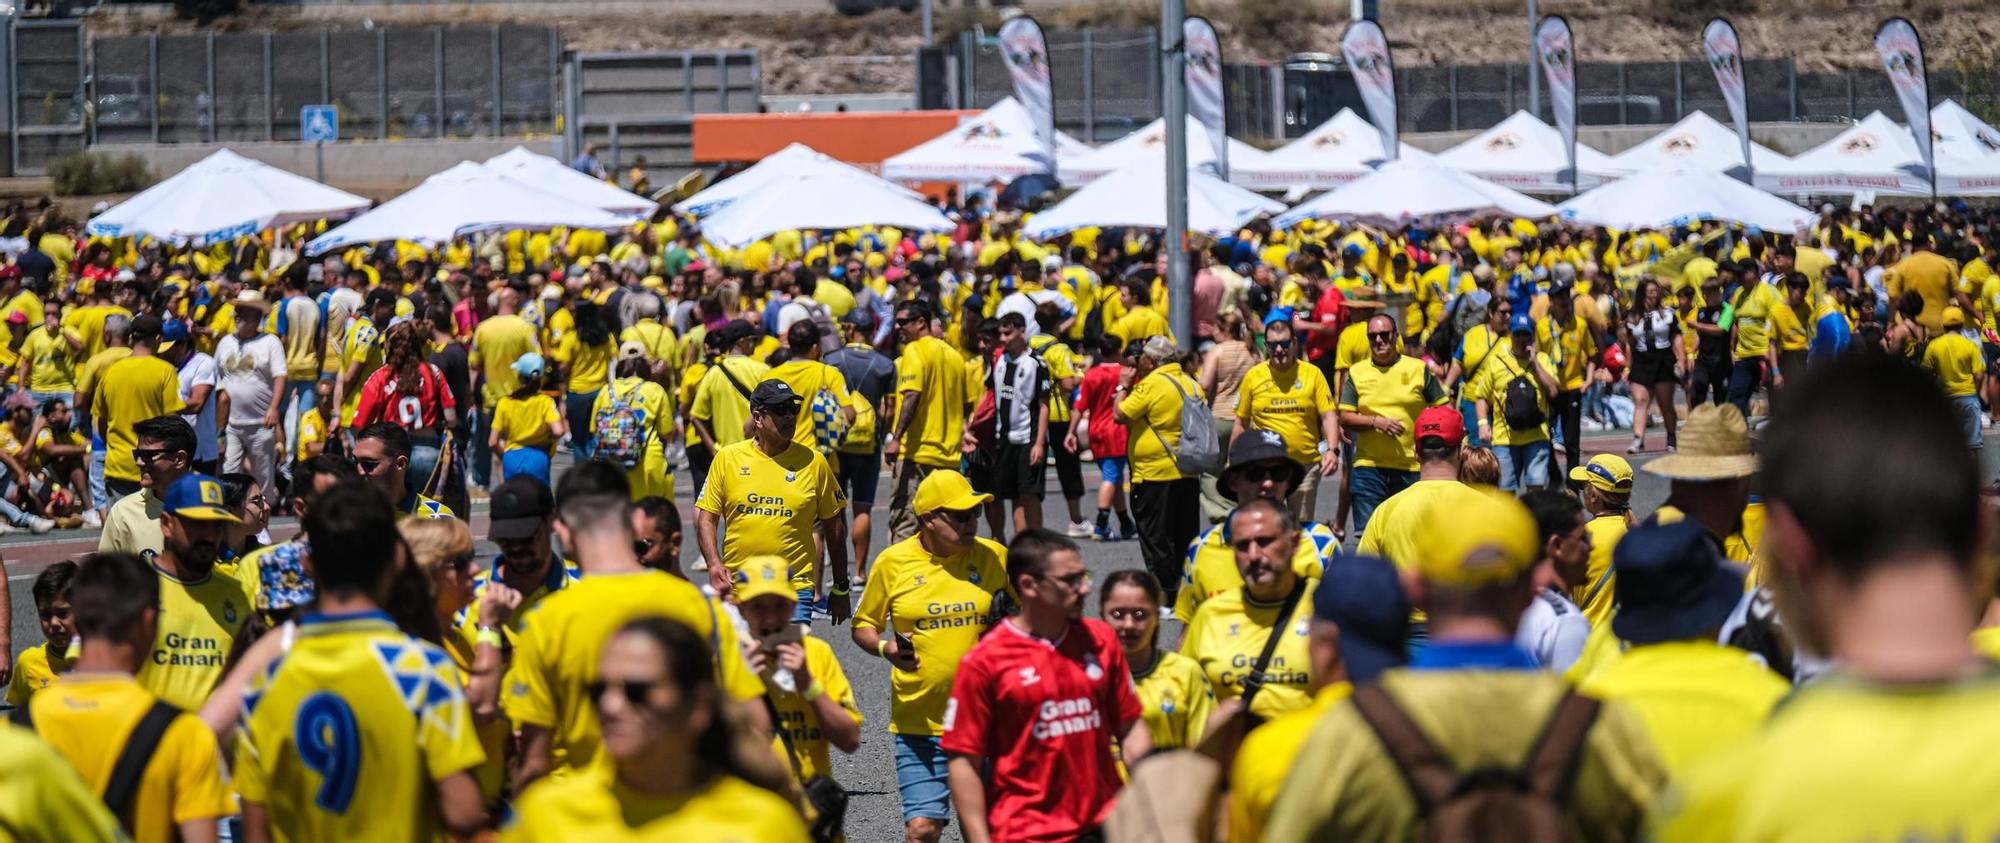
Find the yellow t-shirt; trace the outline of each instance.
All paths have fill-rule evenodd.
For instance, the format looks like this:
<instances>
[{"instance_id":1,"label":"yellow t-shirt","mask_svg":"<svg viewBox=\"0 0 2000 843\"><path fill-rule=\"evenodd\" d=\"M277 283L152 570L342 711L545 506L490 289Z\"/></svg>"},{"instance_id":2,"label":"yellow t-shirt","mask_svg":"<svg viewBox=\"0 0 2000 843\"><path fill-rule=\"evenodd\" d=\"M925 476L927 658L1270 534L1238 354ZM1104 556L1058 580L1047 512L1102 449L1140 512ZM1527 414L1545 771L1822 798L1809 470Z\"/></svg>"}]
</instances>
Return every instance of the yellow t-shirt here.
<instances>
[{"instance_id":1,"label":"yellow t-shirt","mask_svg":"<svg viewBox=\"0 0 2000 843\"><path fill-rule=\"evenodd\" d=\"M483 723L475 722L475 727L485 759L473 772L486 804L493 804L502 794L507 780L509 747L512 736L511 727L506 718L497 716ZM447 626L443 631L443 648L451 658L461 678L469 681L476 658L476 644L462 629L454 626Z\"/></svg>"},{"instance_id":2,"label":"yellow t-shirt","mask_svg":"<svg viewBox=\"0 0 2000 843\"><path fill-rule=\"evenodd\" d=\"M1424 408L1442 403L1447 399L1444 392L1425 364L1418 358L1401 356L1386 368L1366 357L1347 370L1338 405L1340 410L1393 419L1402 425L1402 433L1393 435L1368 427L1359 428L1352 433L1355 446L1354 465L1414 473L1419 467L1415 449L1415 420Z\"/></svg>"},{"instance_id":3,"label":"yellow t-shirt","mask_svg":"<svg viewBox=\"0 0 2000 843\"><path fill-rule=\"evenodd\" d=\"M1118 405L1121 413L1127 418L1128 446L1132 482L1165 482L1183 478L1175 456L1180 441L1183 395L1198 400L1203 394L1197 382L1186 374L1178 363L1165 363L1134 383L1129 393ZM1239 397L1239 414L1244 403Z\"/></svg>"},{"instance_id":4,"label":"yellow t-shirt","mask_svg":"<svg viewBox=\"0 0 2000 843\"><path fill-rule=\"evenodd\" d=\"M1369 342L1366 333L1366 319L1347 324L1337 336L1335 351L1335 368L1342 372L1361 362L1370 358Z\"/></svg>"},{"instance_id":5,"label":"yellow t-shirt","mask_svg":"<svg viewBox=\"0 0 2000 843\"><path fill-rule=\"evenodd\" d=\"M492 429L500 435L503 449L530 448L550 452L558 442L551 425L561 420L562 416L553 399L544 393L536 392L523 397L511 396L500 399L494 411Z\"/></svg>"},{"instance_id":6,"label":"yellow t-shirt","mask_svg":"<svg viewBox=\"0 0 2000 843\"><path fill-rule=\"evenodd\" d=\"M279 310L283 310L287 321L286 328L281 337L284 343L288 380L311 381L317 377L319 368L319 326L320 316L317 304L305 296L283 298L273 309L271 332L276 333L275 318Z\"/></svg>"},{"instance_id":7,"label":"yellow t-shirt","mask_svg":"<svg viewBox=\"0 0 2000 843\"><path fill-rule=\"evenodd\" d=\"M552 729L558 774L590 767L601 747L602 737L586 688L597 677L598 655L618 628L636 617L659 615L678 621L714 643L719 686L735 700L755 699L765 689L741 657L734 626L721 618L720 609L687 581L661 571L647 570L586 576L537 604L523 619L512 662L505 678L503 702L507 715L518 723Z\"/></svg>"},{"instance_id":8,"label":"yellow t-shirt","mask_svg":"<svg viewBox=\"0 0 2000 843\"><path fill-rule=\"evenodd\" d=\"M1251 704L1251 711L1267 720L1304 707L1310 702L1309 652L1308 646L1311 594L1318 581L1309 579L1301 581L1305 593L1288 617L1281 618L1282 601L1266 605L1249 601L1243 589L1223 592L1203 602L1184 632L1179 652L1199 662L1219 701L1235 699L1243 695L1245 678L1253 671L1271 633L1283 636L1264 672L1267 683Z\"/></svg>"},{"instance_id":9,"label":"yellow t-shirt","mask_svg":"<svg viewBox=\"0 0 2000 843\"><path fill-rule=\"evenodd\" d=\"M596 425L596 419L609 412L615 400L624 400L633 410L637 424L647 432L644 452L639 465L626 472L633 500L640 500L650 496L672 498L674 486L673 474L668 469L665 454L665 443L674 433L674 418L671 398L664 388L654 382L637 378L625 378L614 381L598 394L592 412L592 424Z\"/></svg>"},{"instance_id":10,"label":"yellow t-shirt","mask_svg":"<svg viewBox=\"0 0 2000 843\"><path fill-rule=\"evenodd\" d=\"M745 440L744 428L749 416L749 397L731 382L730 375L746 390L754 391L755 387L769 372L769 367L759 361L740 355L731 355L720 360L706 371L695 391L690 407L692 418L709 422L716 449ZM726 366L729 375L720 370Z\"/></svg>"},{"instance_id":11,"label":"yellow t-shirt","mask_svg":"<svg viewBox=\"0 0 2000 843\"><path fill-rule=\"evenodd\" d=\"M889 731L900 735L939 736L957 667L987 627L994 594L1010 589L1005 571L1005 547L984 537L956 556L940 558L923 549L920 537L913 537L884 548L869 569L861 598L853 614L854 625L910 637L920 664L915 673L891 668L892 701Z\"/></svg>"},{"instance_id":12,"label":"yellow t-shirt","mask_svg":"<svg viewBox=\"0 0 2000 843\"><path fill-rule=\"evenodd\" d=\"M365 319L355 319L347 327L340 351L340 365L343 372L349 367L359 364L361 374L358 380L346 384L340 418L342 427L351 425L357 411L363 384L368 374L383 365L383 346L381 334L376 330L372 322Z\"/></svg>"},{"instance_id":13,"label":"yellow t-shirt","mask_svg":"<svg viewBox=\"0 0 2000 843\"><path fill-rule=\"evenodd\" d=\"M1145 722L1155 750L1192 749L1200 741L1215 703L1214 693L1199 663L1177 652L1156 650L1154 662L1145 673L1132 676L1136 693L1141 703Z\"/></svg>"},{"instance_id":14,"label":"yellow t-shirt","mask_svg":"<svg viewBox=\"0 0 2000 843\"><path fill-rule=\"evenodd\" d=\"M816 430L811 405L815 395L822 390L830 391L842 407L849 401L849 388L840 370L818 361L807 359L792 359L770 370L765 379L782 381L804 400L796 421L793 442L808 448L817 448Z\"/></svg>"},{"instance_id":15,"label":"yellow t-shirt","mask_svg":"<svg viewBox=\"0 0 2000 843\"><path fill-rule=\"evenodd\" d=\"M915 393L917 402L912 421L899 444L902 459L933 467L957 468L961 461L964 424L970 399L967 387L966 360L959 352L942 341L932 337L925 337L905 345L897 359L897 393L907 399L909 393ZM887 424L888 433L895 432L892 418Z\"/></svg>"},{"instance_id":16,"label":"yellow t-shirt","mask_svg":"<svg viewBox=\"0 0 2000 843\"><path fill-rule=\"evenodd\" d=\"M1281 372L1266 360L1253 366L1244 374L1238 389L1237 416L1246 430L1259 429L1279 434L1292 460L1317 470L1322 440L1321 418L1336 407L1329 385L1317 367L1294 362L1289 371ZM1169 389L1169 396L1178 400Z\"/></svg>"},{"instance_id":17,"label":"yellow t-shirt","mask_svg":"<svg viewBox=\"0 0 2000 843\"><path fill-rule=\"evenodd\" d=\"M47 643L23 650L16 658L5 700L8 705L17 706L24 704L37 692L58 683L73 665L73 660L66 658L66 654L50 655Z\"/></svg>"},{"instance_id":18,"label":"yellow t-shirt","mask_svg":"<svg viewBox=\"0 0 2000 843\"><path fill-rule=\"evenodd\" d=\"M198 717L184 711L170 723L142 774L131 810L134 843L167 843L179 839L178 825L233 815L237 809L224 776L221 750L214 733ZM30 704L36 731L73 766L93 790L101 794L109 785L123 742L154 704L156 698L125 674L101 674L74 674L48 693L38 694Z\"/></svg>"},{"instance_id":19,"label":"yellow t-shirt","mask_svg":"<svg viewBox=\"0 0 2000 843\"><path fill-rule=\"evenodd\" d=\"M1489 356L1474 387L1474 394L1488 402L1493 444L1519 446L1548 439L1549 399L1535 370L1515 357L1511 351L1500 351ZM1534 387L1537 404L1541 408L1542 423L1531 429L1516 431L1507 423L1505 408L1508 386L1515 378L1525 376ZM1534 360L1553 374L1557 370L1545 352L1536 351Z\"/></svg>"},{"instance_id":20,"label":"yellow t-shirt","mask_svg":"<svg viewBox=\"0 0 2000 843\"><path fill-rule=\"evenodd\" d=\"M2000 700L2000 677L1990 670L1978 677L1950 682L1877 684L1838 673L1822 676L1790 696L1759 731L1676 781L1676 788L1654 814L1653 837L1663 841L1757 840L1768 841L1991 839L2000 834L2000 804L1991 795L2000 782L2000 767L1987 750L2000 735L2000 726L1988 714Z\"/></svg>"},{"instance_id":21,"label":"yellow t-shirt","mask_svg":"<svg viewBox=\"0 0 2000 843\"><path fill-rule=\"evenodd\" d=\"M718 776L691 793L668 797L637 791L615 781L611 770L598 770L565 779L548 778L530 787L520 798L512 824L502 830L500 839L508 843L533 843L564 840L627 841L634 843L694 843L698 841L738 841L762 843L806 843L811 840L796 808L784 798L731 776Z\"/></svg>"},{"instance_id":22,"label":"yellow t-shirt","mask_svg":"<svg viewBox=\"0 0 2000 843\"><path fill-rule=\"evenodd\" d=\"M76 386L75 370L76 358L66 340L60 336L59 331L53 332L45 328L39 328L27 336L19 353L21 357L29 362L27 368L28 382L36 392L72 392Z\"/></svg>"},{"instance_id":23,"label":"yellow t-shirt","mask_svg":"<svg viewBox=\"0 0 2000 843\"><path fill-rule=\"evenodd\" d=\"M4 775L0 775L0 826L18 843L110 843L127 840L116 819L107 809L100 798L82 782L71 766L31 731L0 722L0 756L9 760Z\"/></svg>"},{"instance_id":24,"label":"yellow t-shirt","mask_svg":"<svg viewBox=\"0 0 2000 843\"><path fill-rule=\"evenodd\" d=\"M1082 373L1077 369L1080 360L1070 348L1052 336L1044 334L1031 338L1030 346L1046 364L1051 381L1051 391L1049 401L1049 421L1051 425L1070 422L1073 417L1071 398L1073 390L1062 388L1062 381L1072 378L1080 378Z\"/></svg>"},{"instance_id":25,"label":"yellow t-shirt","mask_svg":"<svg viewBox=\"0 0 2000 843\"><path fill-rule=\"evenodd\" d=\"M1958 333L1945 333L1932 340L1924 353L1923 367L1939 378L1948 395L1955 397L1967 397L1976 395L1980 377L1986 370L1982 352L1977 344Z\"/></svg>"},{"instance_id":26,"label":"yellow t-shirt","mask_svg":"<svg viewBox=\"0 0 2000 843\"><path fill-rule=\"evenodd\" d=\"M1570 595L1594 628L1609 622L1615 603L1616 574L1612 569L1612 558L1615 547L1629 528L1623 513L1612 513L1594 517L1586 523L1585 528L1592 541L1592 549L1588 560L1585 581L1574 586Z\"/></svg>"},{"instance_id":27,"label":"yellow t-shirt","mask_svg":"<svg viewBox=\"0 0 2000 843\"><path fill-rule=\"evenodd\" d=\"M672 329L666 327L651 319L646 319L624 329L619 336L619 344L630 342L639 342L646 350L648 359L654 361L663 361L672 364L679 364L677 354L679 347Z\"/></svg>"},{"instance_id":28,"label":"yellow t-shirt","mask_svg":"<svg viewBox=\"0 0 2000 843\"><path fill-rule=\"evenodd\" d=\"M1773 285L1751 280L1743 291L1739 291L1734 316L1735 336L1734 359L1740 360L1762 358L1768 350L1776 311L1786 306L1781 295Z\"/></svg>"},{"instance_id":29,"label":"yellow t-shirt","mask_svg":"<svg viewBox=\"0 0 2000 843\"><path fill-rule=\"evenodd\" d=\"M402 634L385 613L367 612L336 616L309 615L300 621L292 648L266 672L253 678L245 696L243 722L233 770L243 801L265 806L278 841L443 839L433 783L476 768L485 760L459 675L449 655L436 646Z\"/></svg>"},{"instance_id":30,"label":"yellow t-shirt","mask_svg":"<svg viewBox=\"0 0 2000 843\"><path fill-rule=\"evenodd\" d=\"M304 411L299 416L297 441L295 445L295 458L301 461L310 459L311 455L308 450L308 444L325 443L327 433L324 420L318 406Z\"/></svg>"},{"instance_id":31,"label":"yellow t-shirt","mask_svg":"<svg viewBox=\"0 0 2000 843\"><path fill-rule=\"evenodd\" d=\"M77 371L76 388L78 394L94 390L103 370L113 363L129 358L132 354L130 347L116 347L106 349L86 360Z\"/></svg>"},{"instance_id":32,"label":"yellow t-shirt","mask_svg":"<svg viewBox=\"0 0 2000 843\"><path fill-rule=\"evenodd\" d=\"M806 688L785 689L766 679L765 684L778 716L776 726L784 730L797 754L797 776L801 782L820 775L831 777L835 774L830 755L830 744L822 731L821 721L813 703L807 702L801 692ZM855 701L852 688L831 646L821 639L808 635L802 639L808 672L821 686L823 694L835 700L858 727L864 720ZM786 751L784 741L774 736L772 743L773 751L783 758Z\"/></svg>"},{"instance_id":33,"label":"yellow t-shirt","mask_svg":"<svg viewBox=\"0 0 2000 843\"><path fill-rule=\"evenodd\" d=\"M794 442L775 457L765 454L752 439L719 449L695 506L720 517L722 564L734 574L752 556L773 555L786 559L795 591L814 588L812 569L815 556L814 527L821 521L838 516L847 504L836 473L817 450Z\"/></svg>"},{"instance_id":34,"label":"yellow t-shirt","mask_svg":"<svg viewBox=\"0 0 2000 843\"><path fill-rule=\"evenodd\" d=\"M1551 369L1564 391L1574 391L1583 389L1587 365L1599 351L1589 328L1579 313L1573 311L1567 325L1552 315L1537 322L1537 348L1550 358Z\"/></svg>"},{"instance_id":35,"label":"yellow t-shirt","mask_svg":"<svg viewBox=\"0 0 2000 843\"><path fill-rule=\"evenodd\" d=\"M1884 280L1891 302L1908 291L1914 290L1922 296L1925 306L1917 320L1933 334L1941 330L1942 309L1950 303L1952 292L1957 289L1959 271L1956 262L1932 252L1920 251L1905 258L1890 267Z\"/></svg>"},{"instance_id":36,"label":"yellow t-shirt","mask_svg":"<svg viewBox=\"0 0 2000 843\"><path fill-rule=\"evenodd\" d=\"M1222 522L1210 528L1190 544L1186 554L1182 582L1172 609L1173 615L1184 623L1191 623L1201 603L1222 593L1241 590L1243 582L1228 535L1229 518L1225 517ZM1293 571L1302 578L1315 579L1341 554L1341 541L1326 524L1307 522L1301 526L1292 562Z\"/></svg>"},{"instance_id":37,"label":"yellow t-shirt","mask_svg":"<svg viewBox=\"0 0 2000 843\"><path fill-rule=\"evenodd\" d=\"M1756 734L1773 708L1791 689L1791 685L1743 650L1700 639L1631 647L1621 658L1596 672L1578 686L1580 692L1599 699L1617 701L1638 714L1670 774L1677 778L1695 769L1700 763Z\"/></svg>"},{"instance_id":38,"label":"yellow t-shirt","mask_svg":"<svg viewBox=\"0 0 2000 843\"><path fill-rule=\"evenodd\" d=\"M238 635L253 613L252 595L240 578L213 570L197 582L184 581L156 569L160 582L160 607L155 643L137 677L139 683L158 697L186 711L198 711L224 675L224 664Z\"/></svg>"},{"instance_id":39,"label":"yellow t-shirt","mask_svg":"<svg viewBox=\"0 0 2000 843\"><path fill-rule=\"evenodd\" d=\"M106 478L139 482L140 472L132 454L136 444L135 425L141 421L183 409L177 370L173 365L158 357L130 357L107 366L96 384L91 411L93 421L102 424L107 434Z\"/></svg>"},{"instance_id":40,"label":"yellow t-shirt","mask_svg":"<svg viewBox=\"0 0 2000 843\"><path fill-rule=\"evenodd\" d=\"M586 394L598 391L604 386L610 375L612 361L616 351L616 344L610 341L594 346L584 344L574 331L563 334L556 343L552 357L555 361L569 366L567 390L572 393Z\"/></svg>"},{"instance_id":41,"label":"yellow t-shirt","mask_svg":"<svg viewBox=\"0 0 2000 843\"><path fill-rule=\"evenodd\" d=\"M1460 376L1463 383L1464 396L1468 401L1475 397L1474 386L1486 360L1496 353L1508 353L1504 347L1509 338L1491 330L1486 324L1480 324L1467 330L1461 339L1460 345L1455 354L1455 358L1460 365Z\"/></svg>"},{"instance_id":42,"label":"yellow t-shirt","mask_svg":"<svg viewBox=\"0 0 2000 843\"><path fill-rule=\"evenodd\" d=\"M1236 753L1230 774L1230 801L1227 840L1231 843L1258 843L1263 840L1264 824L1305 739L1328 710L1348 698L1352 692L1352 683L1343 681L1327 685L1315 693L1307 706L1275 718L1251 730Z\"/></svg>"},{"instance_id":43,"label":"yellow t-shirt","mask_svg":"<svg viewBox=\"0 0 2000 843\"><path fill-rule=\"evenodd\" d=\"M1136 340L1141 340L1156 336L1172 337L1168 321L1157 310L1143 304L1126 310L1123 315L1105 329L1105 333L1118 338L1127 344Z\"/></svg>"},{"instance_id":44,"label":"yellow t-shirt","mask_svg":"<svg viewBox=\"0 0 2000 843\"><path fill-rule=\"evenodd\" d=\"M481 321L474 333L469 359L472 365L479 366L485 377L485 384L482 395L485 406L490 408L519 388L519 377L511 367L521 355L540 350L535 327L517 315L494 315Z\"/></svg>"},{"instance_id":45,"label":"yellow t-shirt","mask_svg":"<svg viewBox=\"0 0 2000 843\"><path fill-rule=\"evenodd\" d=\"M1808 319L1810 312L1803 316L1787 302L1773 310L1772 325L1781 352L1805 351L1809 347L1812 335L1812 322ZM1811 305L1804 305L1809 310Z\"/></svg>"}]
</instances>

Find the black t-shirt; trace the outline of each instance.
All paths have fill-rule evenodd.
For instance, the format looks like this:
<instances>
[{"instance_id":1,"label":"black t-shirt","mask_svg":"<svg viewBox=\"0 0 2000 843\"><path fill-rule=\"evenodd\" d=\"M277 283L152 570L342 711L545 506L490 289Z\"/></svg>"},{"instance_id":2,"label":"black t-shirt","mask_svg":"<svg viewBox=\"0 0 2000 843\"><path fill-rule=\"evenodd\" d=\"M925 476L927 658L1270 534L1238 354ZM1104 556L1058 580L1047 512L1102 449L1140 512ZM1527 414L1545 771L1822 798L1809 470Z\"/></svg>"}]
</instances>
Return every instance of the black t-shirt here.
<instances>
[{"instance_id":1,"label":"black t-shirt","mask_svg":"<svg viewBox=\"0 0 2000 843\"><path fill-rule=\"evenodd\" d=\"M1261 318L1269 313L1273 304L1273 296L1271 291L1259 284L1251 283L1246 286L1245 297L1250 310Z\"/></svg>"},{"instance_id":2,"label":"black t-shirt","mask_svg":"<svg viewBox=\"0 0 2000 843\"><path fill-rule=\"evenodd\" d=\"M429 358L429 362L442 372L457 409L459 423L453 431L462 441L470 432L470 412L473 400L468 354L462 344L454 341L439 347Z\"/></svg>"},{"instance_id":3,"label":"black t-shirt","mask_svg":"<svg viewBox=\"0 0 2000 843\"><path fill-rule=\"evenodd\" d=\"M1727 359L1728 355L1730 338L1728 333L1713 334L1697 331L1697 362L1704 366L1715 366ZM1713 325L1719 324L1723 308L1721 299L1698 307L1695 314L1695 322Z\"/></svg>"}]
</instances>

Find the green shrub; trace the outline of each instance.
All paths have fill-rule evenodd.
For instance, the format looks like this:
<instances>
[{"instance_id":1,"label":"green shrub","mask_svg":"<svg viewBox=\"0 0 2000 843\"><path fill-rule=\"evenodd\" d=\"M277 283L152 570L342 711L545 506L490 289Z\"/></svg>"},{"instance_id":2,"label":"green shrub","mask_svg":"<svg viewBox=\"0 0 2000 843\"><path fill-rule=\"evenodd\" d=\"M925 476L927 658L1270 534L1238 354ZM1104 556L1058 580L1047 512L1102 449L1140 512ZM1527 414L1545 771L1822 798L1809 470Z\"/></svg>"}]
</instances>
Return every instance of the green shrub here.
<instances>
[{"instance_id":1,"label":"green shrub","mask_svg":"<svg viewBox=\"0 0 2000 843\"><path fill-rule=\"evenodd\" d=\"M47 164L47 171L57 195L70 196L137 192L151 185L154 179L143 159L133 155L115 156L83 153L51 159Z\"/></svg>"}]
</instances>

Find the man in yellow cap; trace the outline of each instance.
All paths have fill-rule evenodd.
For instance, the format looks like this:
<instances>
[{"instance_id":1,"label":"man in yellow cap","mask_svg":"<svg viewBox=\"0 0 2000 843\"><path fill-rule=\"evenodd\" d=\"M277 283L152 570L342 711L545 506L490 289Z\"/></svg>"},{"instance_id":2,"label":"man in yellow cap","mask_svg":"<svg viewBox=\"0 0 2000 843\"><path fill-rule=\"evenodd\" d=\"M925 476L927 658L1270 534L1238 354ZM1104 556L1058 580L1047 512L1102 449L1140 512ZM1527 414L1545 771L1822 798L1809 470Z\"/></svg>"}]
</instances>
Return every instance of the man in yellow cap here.
<instances>
[{"instance_id":1,"label":"man in yellow cap","mask_svg":"<svg viewBox=\"0 0 2000 843\"><path fill-rule=\"evenodd\" d=\"M1386 671L1378 684L1362 686L1321 720L1301 746L1297 763L1274 804L1266 840L1280 842L1332 839L1413 839L1464 798L1507 799L1510 776L1464 777L1466 771L1494 768L1515 770L1532 754L1575 771L1565 793L1552 794L1571 828L1585 839L1630 839L1664 783L1664 773L1636 718L1625 708L1576 696L1558 677L1536 670L1532 657L1514 644L1515 627L1532 596L1537 528L1526 507L1501 492L1468 487L1432 505L1440 528L1426 536L1410 586L1414 603L1428 611L1432 643L1414 655L1408 668ZM1410 757L1420 746L1458 766L1458 775L1411 777ZM1421 808L1410 783L1425 790Z\"/></svg>"},{"instance_id":2,"label":"man in yellow cap","mask_svg":"<svg viewBox=\"0 0 2000 843\"><path fill-rule=\"evenodd\" d=\"M1570 596L1578 604L1593 627L1603 624L1611 616L1615 579L1612 563L1612 551L1634 522L1630 507L1630 496L1633 485L1633 469L1623 457L1610 454L1600 454L1569 472L1570 481L1581 484L1583 504L1587 519L1585 526L1592 543L1584 580Z\"/></svg>"},{"instance_id":3,"label":"man in yellow cap","mask_svg":"<svg viewBox=\"0 0 2000 843\"><path fill-rule=\"evenodd\" d=\"M1983 422L1978 395L1978 386L1986 368L1982 352L1978 344L1963 334L1965 319L1964 311L1955 305L1943 308L1941 320L1943 332L1930 341L1923 358L1923 367L1938 378L1957 410L1966 436L1967 446L1976 455L1983 447Z\"/></svg>"},{"instance_id":4,"label":"man in yellow cap","mask_svg":"<svg viewBox=\"0 0 2000 843\"><path fill-rule=\"evenodd\" d=\"M1008 588L1004 546L976 535L981 509L993 496L974 492L968 480L956 470L938 468L928 473L916 489L910 505L918 527L916 535L885 548L871 566L853 620L853 640L864 652L875 653L893 665L889 731L895 735L895 762L907 840L934 843L951 817L946 755L941 747L950 696L959 663L996 619L995 602Z\"/></svg>"},{"instance_id":5,"label":"man in yellow cap","mask_svg":"<svg viewBox=\"0 0 2000 843\"><path fill-rule=\"evenodd\" d=\"M781 556L765 555L748 558L738 570L735 594L757 647L747 652L750 668L762 678L774 729L780 732L773 749L793 767L801 782L817 776L833 776L829 747L837 747L844 753L853 753L860 744L862 718L849 682L830 645L793 623L797 596L790 582L789 563Z\"/></svg>"}]
</instances>

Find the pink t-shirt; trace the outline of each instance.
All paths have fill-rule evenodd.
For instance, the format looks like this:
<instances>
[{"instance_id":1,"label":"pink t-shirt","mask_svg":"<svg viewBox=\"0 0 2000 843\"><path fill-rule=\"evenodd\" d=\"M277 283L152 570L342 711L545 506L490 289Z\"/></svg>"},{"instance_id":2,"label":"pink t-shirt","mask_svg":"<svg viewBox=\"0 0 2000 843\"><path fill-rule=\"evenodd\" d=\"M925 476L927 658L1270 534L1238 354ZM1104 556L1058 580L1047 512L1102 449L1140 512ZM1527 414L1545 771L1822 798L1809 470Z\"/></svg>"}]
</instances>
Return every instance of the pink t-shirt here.
<instances>
[{"instance_id":1,"label":"pink t-shirt","mask_svg":"<svg viewBox=\"0 0 2000 843\"><path fill-rule=\"evenodd\" d=\"M1221 299L1225 290L1225 282L1210 269L1204 268L1196 274L1193 280L1190 307L1197 337L1213 340Z\"/></svg>"}]
</instances>

